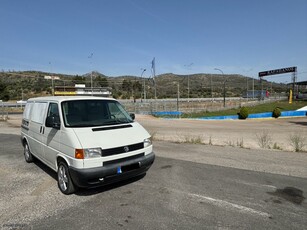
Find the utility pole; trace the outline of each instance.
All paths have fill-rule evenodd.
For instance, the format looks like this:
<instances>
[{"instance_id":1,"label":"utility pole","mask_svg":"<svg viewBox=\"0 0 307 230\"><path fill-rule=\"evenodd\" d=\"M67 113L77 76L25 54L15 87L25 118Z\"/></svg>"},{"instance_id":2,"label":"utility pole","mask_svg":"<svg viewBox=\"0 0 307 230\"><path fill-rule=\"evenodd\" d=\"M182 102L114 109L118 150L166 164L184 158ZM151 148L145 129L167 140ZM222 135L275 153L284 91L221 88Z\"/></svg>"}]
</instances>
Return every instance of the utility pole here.
<instances>
[{"instance_id":1,"label":"utility pole","mask_svg":"<svg viewBox=\"0 0 307 230\"><path fill-rule=\"evenodd\" d=\"M50 73L52 84L52 96L54 96L54 76L52 76L52 64L53 63L49 62L50 68Z\"/></svg>"},{"instance_id":2,"label":"utility pole","mask_svg":"<svg viewBox=\"0 0 307 230\"><path fill-rule=\"evenodd\" d=\"M188 75L188 101L189 103L190 89L190 72ZM188 70L191 70L191 68L194 63L189 63L191 64L185 65L183 66L187 67Z\"/></svg>"},{"instance_id":3,"label":"utility pole","mask_svg":"<svg viewBox=\"0 0 307 230\"><path fill-rule=\"evenodd\" d=\"M211 100L213 103L213 92L212 79L212 74L210 74L210 81L211 95Z\"/></svg>"},{"instance_id":4,"label":"utility pole","mask_svg":"<svg viewBox=\"0 0 307 230\"><path fill-rule=\"evenodd\" d=\"M91 94L93 97L93 72L91 69ZM92 66L92 60L93 54L92 52L90 56L87 57L90 59L91 68Z\"/></svg>"},{"instance_id":5,"label":"utility pole","mask_svg":"<svg viewBox=\"0 0 307 230\"><path fill-rule=\"evenodd\" d=\"M177 82L177 110L179 113L179 101L180 95L179 82Z\"/></svg>"},{"instance_id":6,"label":"utility pole","mask_svg":"<svg viewBox=\"0 0 307 230\"><path fill-rule=\"evenodd\" d=\"M222 73L223 79L223 105L225 109L226 106L226 91L225 87L226 81L223 71L221 69L215 68L214 70L220 71Z\"/></svg>"},{"instance_id":7,"label":"utility pole","mask_svg":"<svg viewBox=\"0 0 307 230\"><path fill-rule=\"evenodd\" d=\"M255 79L253 77L253 100L255 97L255 85L254 81Z\"/></svg>"},{"instance_id":8,"label":"utility pole","mask_svg":"<svg viewBox=\"0 0 307 230\"><path fill-rule=\"evenodd\" d=\"M144 103L146 100L146 89L145 78L143 78L143 83L144 97ZM142 71L141 76L141 80L144 73L146 70L146 69L141 68Z\"/></svg>"}]
</instances>

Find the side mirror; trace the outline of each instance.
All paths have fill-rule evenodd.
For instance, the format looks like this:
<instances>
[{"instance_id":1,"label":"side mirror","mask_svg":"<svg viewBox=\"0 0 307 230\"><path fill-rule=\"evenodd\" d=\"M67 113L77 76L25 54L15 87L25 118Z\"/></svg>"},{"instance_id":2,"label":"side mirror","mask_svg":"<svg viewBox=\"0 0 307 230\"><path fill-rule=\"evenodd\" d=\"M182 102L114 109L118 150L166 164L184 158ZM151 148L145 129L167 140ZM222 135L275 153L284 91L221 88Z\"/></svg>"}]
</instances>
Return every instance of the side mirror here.
<instances>
[{"instance_id":1,"label":"side mirror","mask_svg":"<svg viewBox=\"0 0 307 230\"><path fill-rule=\"evenodd\" d=\"M132 120L135 120L135 114L134 113L130 113L130 118L131 116Z\"/></svg>"},{"instance_id":2,"label":"side mirror","mask_svg":"<svg viewBox=\"0 0 307 230\"><path fill-rule=\"evenodd\" d=\"M58 116L49 116L48 118L47 116L46 123L46 127L51 127L59 130L61 125L60 120Z\"/></svg>"}]
</instances>

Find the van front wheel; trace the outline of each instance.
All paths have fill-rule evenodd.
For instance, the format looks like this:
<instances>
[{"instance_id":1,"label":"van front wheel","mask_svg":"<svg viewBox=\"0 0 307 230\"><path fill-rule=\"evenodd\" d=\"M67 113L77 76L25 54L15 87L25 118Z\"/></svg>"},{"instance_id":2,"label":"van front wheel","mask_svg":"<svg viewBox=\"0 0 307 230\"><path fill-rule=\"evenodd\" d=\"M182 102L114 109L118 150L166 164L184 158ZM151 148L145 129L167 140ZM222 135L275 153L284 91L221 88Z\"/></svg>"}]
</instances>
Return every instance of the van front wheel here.
<instances>
[{"instance_id":1,"label":"van front wheel","mask_svg":"<svg viewBox=\"0 0 307 230\"><path fill-rule=\"evenodd\" d=\"M30 153L30 149L27 142L25 142L24 147L24 154L25 160L28 164L29 163L33 162L33 156L31 152Z\"/></svg>"},{"instance_id":2,"label":"van front wheel","mask_svg":"<svg viewBox=\"0 0 307 230\"><path fill-rule=\"evenodd\" d=\"M58 186L61 192L67 195L75 192L75 187L71 179L69 172L68 166L64 162L60 162L59 164L57 173L58 177Z\"/></svg>"}]
</instances>

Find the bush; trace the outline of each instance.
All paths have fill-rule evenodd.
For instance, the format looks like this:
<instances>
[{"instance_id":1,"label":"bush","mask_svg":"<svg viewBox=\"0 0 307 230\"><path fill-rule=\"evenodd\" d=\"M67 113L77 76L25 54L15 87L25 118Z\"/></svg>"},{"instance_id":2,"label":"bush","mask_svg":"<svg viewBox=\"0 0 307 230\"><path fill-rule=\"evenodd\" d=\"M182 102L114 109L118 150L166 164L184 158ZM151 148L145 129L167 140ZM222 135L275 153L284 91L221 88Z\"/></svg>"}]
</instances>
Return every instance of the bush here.
<instances>
[{"instance_id":1,"label":"bush","mask_svg":"<svg viewBox=\"0 0 307 230\"><path fill-rule=\"evenodd\" d=\"M301 133L294 133L296 134L291 134L290 137L290 144L294 149L295 152L299 152L303 151L304 146L306 145L306 141L305 134Z\"/></svg>"},{"instance_id":2,"label":"bush","mask_svg":"<svg viewBox=\"0 0 307 230\"><path fill-rule=\"evenodd\" d=\"M281 114L281 112L279 108L277 106L273 111L272 115L274 118L278 118Z\"/></svg>"},{"instance_id":3,"label":"bush","mask_svg":"<svg viewBox=\"0 0 307 230\"><path fill-rule=\"evenodd\" d=\"M257 133L256 135L258 143L261 148L267 148L269 149L271 145L272 139L271 135L267 130L263 130L262 133Z\"/></svg>"},{"instance_id":4,"label":"bush","mask_svg":"<svg viewBox=\"0 0 307 230\"><path fill-rule=\"evenodd\" d=\"M239 119L246 119L248 116L249 115L248 110L246 107L242 107L240 110L239 114L237 115L239 115Z\"/></svg>"}]
</instances>

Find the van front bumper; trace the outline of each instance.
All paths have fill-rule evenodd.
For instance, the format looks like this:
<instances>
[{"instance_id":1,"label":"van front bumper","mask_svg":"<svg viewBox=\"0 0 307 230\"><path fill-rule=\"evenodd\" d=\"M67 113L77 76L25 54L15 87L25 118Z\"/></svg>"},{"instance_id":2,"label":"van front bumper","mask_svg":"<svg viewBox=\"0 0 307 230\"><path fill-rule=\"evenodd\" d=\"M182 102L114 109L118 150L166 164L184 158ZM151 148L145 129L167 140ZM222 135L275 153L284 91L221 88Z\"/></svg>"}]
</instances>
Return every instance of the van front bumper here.
<instances>
[{"instance_id":1,"label":"van front bumper","mask_svg":"<svg viewBox=\"0 0 307 230\"><path fill-rule=\"evenodd\" d=\"M153 163L155 158L155 154L153 152L147 155L141 154L141 156L131 157L120 159L119 162L112 162L101 167L90 168L86 169L78 169L73 167L69 167L70 173L71 178L74 184L79 187L95 187L117 182L123 180L141 175L146 173L146 171L150 168Z\"/></svg>"}]
</instances>

